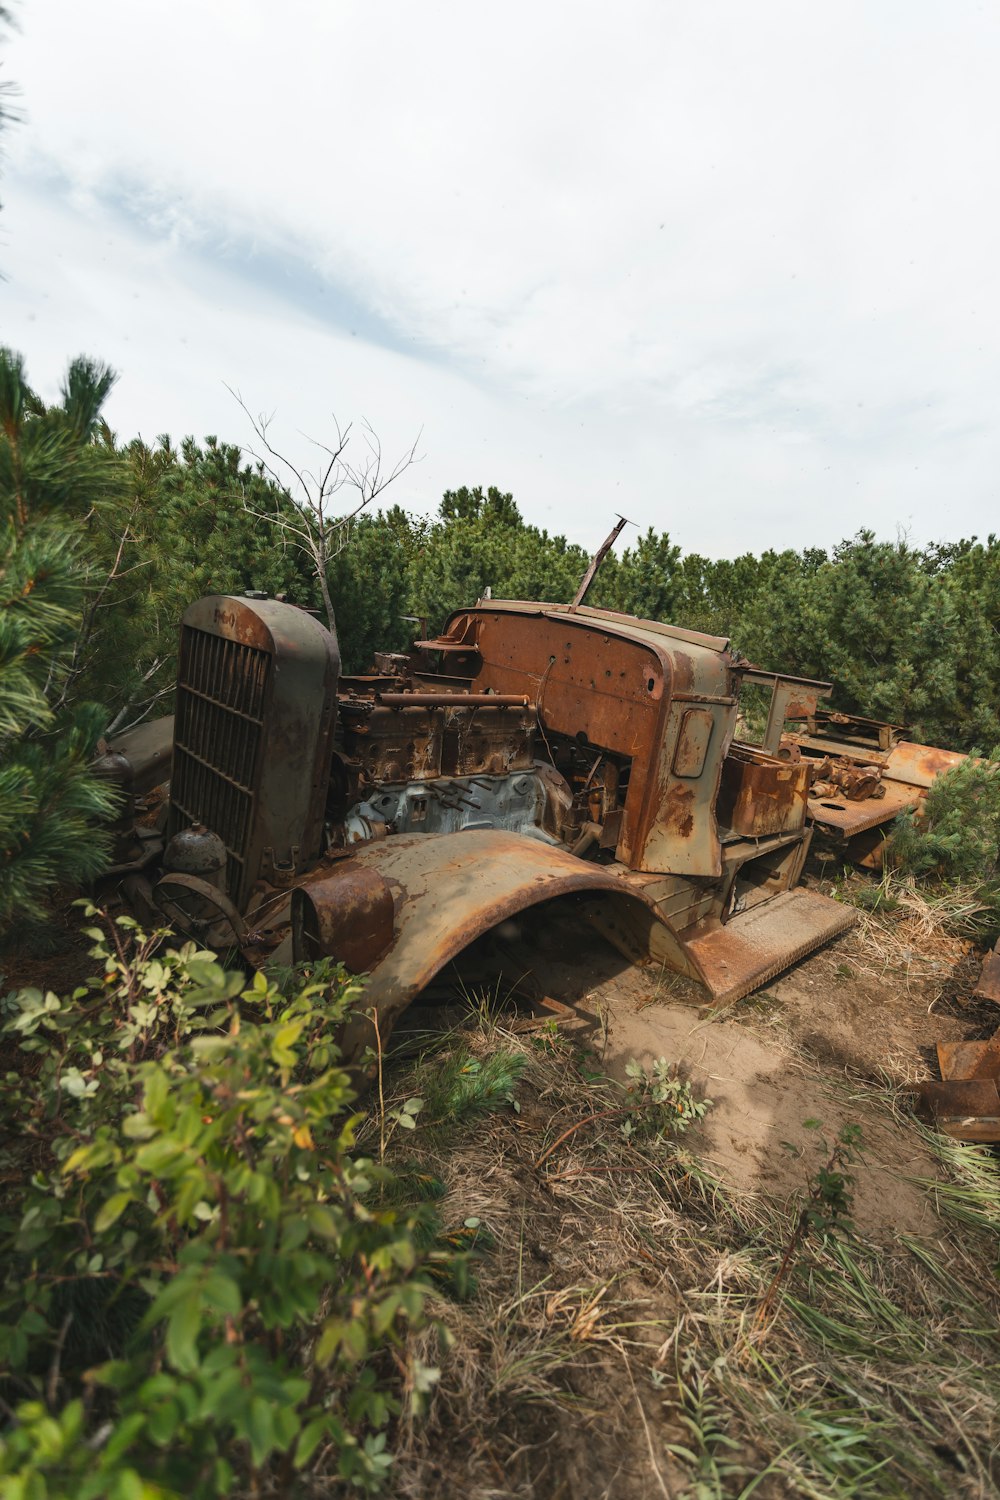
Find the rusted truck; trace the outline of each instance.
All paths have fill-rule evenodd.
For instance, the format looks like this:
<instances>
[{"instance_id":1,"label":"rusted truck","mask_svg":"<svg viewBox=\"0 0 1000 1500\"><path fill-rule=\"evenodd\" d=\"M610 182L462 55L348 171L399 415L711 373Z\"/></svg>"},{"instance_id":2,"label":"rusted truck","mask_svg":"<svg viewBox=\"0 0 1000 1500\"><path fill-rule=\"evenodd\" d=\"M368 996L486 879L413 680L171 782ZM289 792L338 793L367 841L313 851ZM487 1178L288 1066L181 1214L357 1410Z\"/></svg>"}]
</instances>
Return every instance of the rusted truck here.
<instances>
[{"instance_id":1,"label":"rusted truck","mask_svg":"<svg viewBox=\"0 0 1000 1500\"><path fill-rule=\"evenodd\" d=\"M817 767L867 769L865 830L896 814L916 785L885 800L895 745L872 746L861 733L862 722L823 717L829 685L753 670L725 639L581 605L484 600L451 616L440 636L417 640L407 654L379 654L369 675L343 675L336 638L313 615L290 604L260 597L211 596L193 604L183 617L174 715L113 742L102 765L125 792L115 870L131 903L221 951L237 949L250 965L332 956L365 980L363 1006L343 1038L347 1056L358 1057L371 1039L374 1007L383 1041L408 1003L480 936L528 907L569 901L632 961L657 963L695 980L719 1003L742 997L850 925L851 909L799 884L816 821L860 819L843 785L816 781ZM152 827L129 817L134 802L169 775L169 790ZM740 704L766 700L756 744ZM908 769L921 760L910 746Z\"/></svg>"}]
</instances>

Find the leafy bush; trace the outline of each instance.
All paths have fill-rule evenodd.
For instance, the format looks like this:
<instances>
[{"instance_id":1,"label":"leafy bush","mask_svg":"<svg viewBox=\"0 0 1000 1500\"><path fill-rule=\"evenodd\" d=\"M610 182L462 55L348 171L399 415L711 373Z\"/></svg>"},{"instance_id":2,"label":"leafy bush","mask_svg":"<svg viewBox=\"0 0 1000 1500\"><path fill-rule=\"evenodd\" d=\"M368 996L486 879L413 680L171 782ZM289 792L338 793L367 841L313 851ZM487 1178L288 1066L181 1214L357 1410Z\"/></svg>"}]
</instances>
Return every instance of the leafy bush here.
<instances>
[{"instance_id":1,"label":"leafy bush","mask_svg":"<svg viewBox=\"0 0 1000 1500\"><path fill-rule=\"evenodd\" d=\"M621 1128L627 1140L633 1135L670 1137L679 1135L701 1121L713 1103L711 1099L695 1097L690 1082L680 1076L674 1066L661 1056L649 1070L633 1057L626 1065L627 1095L632 1102L628 1107L631 1115Z\"/></svg>"},{"instance_id":2,"label":"leafy bush","mask_svg":"<svg viewBox=\"0 0 1000 1500\"><path fill-rule=\"evenodd\" d=\"M29 989L14 997L6 1030L28 1055L24 1074L7 1075L8 1107L24 1124L23 1154L42 1163L1 1222L0 1346L7 1408L20 1401L15 1425L0 1438L0 1497L215 1496L267 1481L286 1493L296 1471L322 1461L324 1473L372 1492L390 1467L385 1428L402 1403L395 1391L401 1369L412 1392L426 1392L437 1372L409 1367L398 1352L403 1332L424 1322L430 1270L450 1267L451 1253L416 1248L429 1240L421 1213L390 1205L392 1177L386 1168L355 1154L354 1094L335 1047L336 1027L359 997L341 974L322 970L285 997L271 981L227 972L193 945L171 950L119 917L109 945L100 929L90 929L104 973L67 1000Z\"/></svg>"},{"instance_id":3,"label":"leafy bush","mask_svg":"<svg viewBox=\"0 0 1000 1500\"><path fill-rule=\"evenodd\" d=\"M897 821L889 849L889 860L894 870L970 887L976 893L985 914L985 928L994 935L1000 924L1000 746L986 760L972 757L940 777L930 788L919 812L905 814Z\"/></svg>"}]
</instances>

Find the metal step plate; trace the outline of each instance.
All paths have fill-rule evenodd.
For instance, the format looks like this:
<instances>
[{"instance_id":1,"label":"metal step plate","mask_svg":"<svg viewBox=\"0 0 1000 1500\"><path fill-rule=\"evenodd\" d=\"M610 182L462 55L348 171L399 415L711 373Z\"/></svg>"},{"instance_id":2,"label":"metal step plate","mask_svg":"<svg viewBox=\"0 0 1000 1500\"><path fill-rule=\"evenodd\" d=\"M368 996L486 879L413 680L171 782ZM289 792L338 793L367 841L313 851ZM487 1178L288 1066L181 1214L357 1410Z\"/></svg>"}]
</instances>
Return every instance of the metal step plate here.
<instances>
[{"instance_id":1,"label":"metal step plate","mask_svg":"<svg viewBox=\"0 0 1000 1500\"><path fill-rule=\"evenodd\" d=\"M856 923L856 911L816 892L800 888L779 895L732 918L728 923L685 941L685 947L696 960L715 1001L734 1002L765 983Z\"/></svg>"}]
</instances>

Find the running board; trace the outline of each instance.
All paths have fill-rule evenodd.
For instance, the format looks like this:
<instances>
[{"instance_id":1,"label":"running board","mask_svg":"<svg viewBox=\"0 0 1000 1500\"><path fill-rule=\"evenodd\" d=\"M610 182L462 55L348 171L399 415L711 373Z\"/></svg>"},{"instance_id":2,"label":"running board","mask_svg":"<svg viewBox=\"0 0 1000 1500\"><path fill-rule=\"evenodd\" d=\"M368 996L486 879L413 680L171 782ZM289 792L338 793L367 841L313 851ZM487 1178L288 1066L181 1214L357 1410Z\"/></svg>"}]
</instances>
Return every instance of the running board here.
<instances>
[{"instance_id":1,"label":"running board","mask_svg":"<svg viewBox=\"0 0 1000 1500\"><path fill-rule=\"evenodd\" d=\"M853 909L811 890L799 888L779 894L730 919L725 925L716 926L683 941L685 949L701 972L705 983L716 1002L732 1003L757 989L854 924L857 916Z\"/></svg>"}]
</instances>

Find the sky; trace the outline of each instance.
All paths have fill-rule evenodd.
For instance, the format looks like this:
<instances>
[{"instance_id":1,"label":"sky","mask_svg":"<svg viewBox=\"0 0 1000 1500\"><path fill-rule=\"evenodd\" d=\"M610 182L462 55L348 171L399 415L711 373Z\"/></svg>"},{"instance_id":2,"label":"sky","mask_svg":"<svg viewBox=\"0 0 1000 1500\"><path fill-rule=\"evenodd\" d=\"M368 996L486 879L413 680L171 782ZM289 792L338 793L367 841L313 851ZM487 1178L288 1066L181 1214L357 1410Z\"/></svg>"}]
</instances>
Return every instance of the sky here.
<instances>
[{"instance_id":1,"label":"sky","mask_svg":"<svg viewBox=\"0 0 1000 1500\"><path fill-rule=\"evenodd\" d=\"M1000 7L957 0L684 0L553 0L488 7L457 0L283 0L10 0L16 25L3 36L1 77L17 86L21 122L5 132L0 187L0 341L24 353L32 383L53 398L69 358L87 352L120 372L106 412L119 436L209 435L248 445L254 436L229 387L271 420L274 445L304 465L335 426L370 421L390 462L418 439L419 460L385 497L432 514L445 488L489 483L514 492L525 518L594 550L620 513L710 557L781 547L830 546L862 527L923 542L1000 531L1000 199Z\"/></svg>"}]
</instances>

